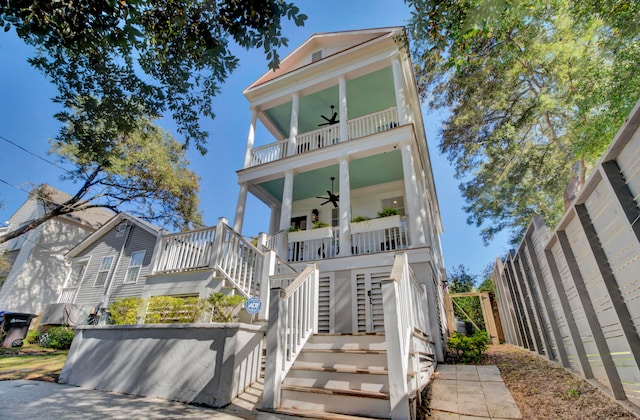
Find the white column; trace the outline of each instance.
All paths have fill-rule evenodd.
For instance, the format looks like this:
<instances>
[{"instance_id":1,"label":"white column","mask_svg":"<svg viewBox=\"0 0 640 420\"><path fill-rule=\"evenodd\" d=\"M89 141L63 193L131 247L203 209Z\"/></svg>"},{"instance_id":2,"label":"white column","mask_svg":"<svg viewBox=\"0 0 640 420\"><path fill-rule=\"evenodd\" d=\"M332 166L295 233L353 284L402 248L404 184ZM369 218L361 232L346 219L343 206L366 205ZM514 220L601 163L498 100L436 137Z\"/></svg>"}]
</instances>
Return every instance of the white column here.
<instances>
[{"instance_id":1,"label":"white column","mask_svg":"<svg viewBox=\"0 0 640 420\"><path fill-rule=\"evenodd\" d=\"M270 208L269 234L273 234L278 232L279 230L280 212L281 206L277 205L271 205Z\"/></svg>"},{"instance_id":2,"label":"white column","mask_svg":"<svg viewBox=\"0 0 640 420\"><path fill-rule=\"evenodd\" d=\"M279 230L286 230L290 227L291 221L291 209L292 205L293 185L294 174L293 171L287 171L285 174L285 178L283 191L281 211L280 222L280 226Z\"/></svg>"},{"instance_id":3,"label":"white column","mask_svg":"<svg viewBox=\"0 0 640 420\"><path fill-rule=\"evenodd\" d=\"M339 79L339 141L343 142L348 140L348 116L347 101L346 78L342 75Z\"/></svg>"},{"instance_id":4,"label":"white column","mask_svg":"<svg viewBox=\"0 0 640 420\"><path fill-rule=\"evenodd\" d=\"M251 158L251 152L254 144L255 136L255 132L257 117L257 109L253 108L251 110L251 120L248 134L247 139L247 143L245 155L244 163L243 167L246 168L250 166Z\"/></svg>"},{"instance_id":5,"label":"white column","mask_svg":"<svg viewBox=\"0 0 640 420\"><path fill-rule=\"evenodd\" d=\"M297 92L292 95L292 105L289 136L287 156L291 156L296 154L296 148L297 142L296 138L298 133L298 123L299 101L299 95Z\"/></svg>"},{"instance_id":6,"label":"white column","mask_svg":"<svg viewBox=\"0 0 640 420\"><path fill-rule=\"evenodd\" d=\"M396 100L399 124L401 125L407 123L405 91L404 86L400 60L397 56L392 59L392 70L394 83L394 87Z\"/></svg>"},{"instance_id":7,"label":"white column","mask_svg":"<svg viewBox=\"0 0 640 420\"><path fill-rule=\"evenodd\" d=\"M413 246L420 246L426 244L425 234L422 219L422 213L420 203L421 201L419 196L420 192L418 186L411 145L408 142L400 145L403 167L404 182L406 197L406 207L408 218L410 232L410 244Z\"/></svg>"},{"instance_id":8,"label":"white column","mask_svg":"<svg viewBox=\"0 0 640 420\"><path fill-rule=\"evenodd\" d=\"M240 184L240 189L237 204L235 215L234 219L233 230L240 234L242 229L245 211L248 187L249 186L246 183Z\"/></svg>"},{"instance_id":9,"label":"white column","mask_svg":"<svg viewBox=\"0 0 640 420\"><path fill-rule=\"evenodd\" d=\"M350 203L350 189L349 166L349 162L347 158L342 158L340 161L339 188L340 198L339 214L340 212L339 223L339 241L340 247L339 256L346 256L351 255L351 241L350 222L351 218Z\"/></svg>"}]
</instances>

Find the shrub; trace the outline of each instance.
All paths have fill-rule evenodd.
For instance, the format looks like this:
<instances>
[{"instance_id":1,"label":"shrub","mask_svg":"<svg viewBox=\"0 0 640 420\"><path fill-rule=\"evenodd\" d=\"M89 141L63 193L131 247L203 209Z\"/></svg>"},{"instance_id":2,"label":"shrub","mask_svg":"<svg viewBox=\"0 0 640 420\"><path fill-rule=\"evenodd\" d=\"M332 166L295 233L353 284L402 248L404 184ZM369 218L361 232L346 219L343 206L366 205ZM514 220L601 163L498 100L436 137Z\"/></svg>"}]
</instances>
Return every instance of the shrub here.
<instances>
[{"instance_id":1,"label":"shrub","mask_svg":"<svg viewBox=\"0 0 640 420\"><path fill-rule=\"evenodd\" d=\"M110 323L118 325L137 324L137 316L141 309L144 302L143 299L135 297L129 297L127 298L121 299L114 302L109 306L109 311Z\"/></svg>"},{"instance_id":2,"label":"shrub","mask_svg":"<svg viewBox=\"0 0 640 420\"><path fill-rule=\"evenodd\" d=\"M75 331L73 328L65 326L61 326L59 327L53 327L47 331L48 337L48 345L46 346L54 349L65 350L69 349L75 335Z\"/></svg>"},{"instance_id":3,"label":"shrub","mask_svg":"<svg viewBox=\"0 0 640 420\"><path fill-rule=\"evenodd\" d=\"M316 221L312 223L312 225L313 229L325 227L326 227L330 226L326 223L318 221Z\"/></svg>"},{"instance_id":4,"label":"shrub","mask_svg":"<svg viewBox=\"0 0 640 420\"><path fill-rule=\"evenodd\" d=\"M209 296L208 301L212 308L212 322L233 322L236 315L239 309L238 307L244 303L245 299L240 295L234 295L228 296L219 292Z\"/></svg>"},{"instance_id":5,"label":"shrub","mask_svg":"<svg viewBox=\"0 0 640 420\"><path fill-rule=\"evenodd\" d=\"M30 344L39 344L40 340L41 332L37 330L29 330L27 334L26 341Z\"/></svg>"},{"instance_id":6,"label":"shrub","mask_svg":"<svg viewBox=\"0 0 640 420\"><path fill-rule=\"evenodd\" d=\"M385 208L380 211L379 211L377 215L379 219L380 218L399 214L398 210L393 208Z\"/></svg>"},{"instance_id":7,"label":"shrub","mask_svg":"<svg viewBox=\"0 0 640 420\"><path fill-rule=\"evenodd\" d=\"M474 364L480 362L483 351L486 350L489 342L488 334L484 331L476 331L476 333L470 337L454 332L448 342L448 347L450 351L452 351L460 362L466 364Z\"/></svg>"},{"instance_id":8,"label":"shrub","mask_svg":"<svg viewBox=\"0 0 640 420\"><path fill-rule=\"evenodd\" d=\"M371 219L369 217L361 216L357 216L353 218L352 218L351 222L354 223L366 221Z\"/></svg>"},{"instance_id":9,"label":"shrub","mask_svg":"<svg viewBox=\"0 0 640 420\"><path fill-rule=\"evenodd\" d=\"M198 321L203 315L205 308L205 301L196 297L188 297L182 298L166 296L155 296L150 298L145 319L145 323L192 323Z\"/></svg>"}]
</instances>

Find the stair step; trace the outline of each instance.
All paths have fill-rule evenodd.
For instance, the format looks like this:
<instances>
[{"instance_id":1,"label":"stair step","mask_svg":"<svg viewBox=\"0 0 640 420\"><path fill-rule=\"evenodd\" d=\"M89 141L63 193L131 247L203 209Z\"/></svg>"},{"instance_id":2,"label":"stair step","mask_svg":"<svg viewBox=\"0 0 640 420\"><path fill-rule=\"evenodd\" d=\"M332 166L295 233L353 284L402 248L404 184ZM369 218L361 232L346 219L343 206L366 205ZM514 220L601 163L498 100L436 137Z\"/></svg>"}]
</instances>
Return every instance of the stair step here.
<instances>
[{"instance_id":1,"label":"stair step","mask_svg":"<svg viewBox=\"0 0 640 420\"><path fill-rule=\"evenodd\" d=\"M370 391L387 393L389 391L388 380L388 375L384 374L369 374L352 372L340 372L321 370L297 369L291 369L282 383L286 385L319 388L340 389L346 391L352 390L359 391Z\"/></svg>"},{"instance_id":2,"label":"stair step","mask_svg":"<svg viewBox=\"0 0 640 420\"><path fill-rule=\"evenodd\" d=\"M355 420L378 419L384 419L380 417L365 417L328 412L309 410L300 410L281 408L274 410L261 408L257 411L272 414L275 416L264 416L261 414L258 415L258 420L276 420L306 418L328 420Z\"/></svg>"},{"instance_id":3,"label":"stair step","mask_svg":"<svg viewBox=\"0 0 640 420\"><path fill-rule=\"evenodd\" d=\"M380 375L388 375L388 370L384 369L374 369L358 368L350 366L340 367L326 367L314 365L299 365L294 364L291 368L291 370L300 370L320 372L340 373L355 374Z\"/></svg>"},{"instance_id":4,"label":"stair step","mask_svg":"<svg viewBox=\"0 0 640 420\"><path fill-rule=\"evenodd\" d=\"M385 338L384 334L314 334L305 345L305 349L310 350L361 350L386 350Z\"/></svg>"},{"instance_id":5,"label":"stair step","mask_svg":"<svg viewBox=\"0 0 640 420\"><path fill-rule=\"evenodd\" d=\"M356 390L323 388L295 386L282 384L281 404L280 409L290 409L308 411L314 411L381 418L388 418L390 414L390 405L389 394L381 392Z\"/></svg>"}]
</instances>

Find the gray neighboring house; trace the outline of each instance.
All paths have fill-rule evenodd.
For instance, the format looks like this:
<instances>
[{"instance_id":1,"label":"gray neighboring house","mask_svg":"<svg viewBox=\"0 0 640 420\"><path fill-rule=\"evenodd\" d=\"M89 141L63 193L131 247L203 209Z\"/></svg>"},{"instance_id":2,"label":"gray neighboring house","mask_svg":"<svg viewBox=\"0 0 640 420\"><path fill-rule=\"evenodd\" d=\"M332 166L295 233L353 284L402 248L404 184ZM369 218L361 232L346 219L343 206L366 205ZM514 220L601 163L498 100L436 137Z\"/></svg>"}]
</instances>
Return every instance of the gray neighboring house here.
<instances>
[{"instance_id":1,"label":"gray neighboring house","mask_svg":"<svg viewBox=\"0 0 640 420\"><path fill-rule=\"evenodd\" d=\"M73 304L83 309L84 313L96 313L98 309L105 308L116 299L127 297L141 297L147 277L152 273L154 249L163 232L162 229L126 213L120 213L68 252L67 257L73 264L64 288L57 302Z\"/></svg>"},{"instance_id":2,"label":"gray neighboring house","mask_svg":"<svg viewBox=\"0 0 640 420\"><path fill-rule=\"evenodd\" d=\"M106 209L93 208L89 210L55 217L43 223L31 231L0 245L0 253L4 253L10 266L8 270L0 272L0 310L39 314L47 303L56 302L69 272L69 266L64 256L69 250L113 217L114 213ZM48 201L34 195L30 196L9 219L7 226L0 229L0 235L13 231L41 217L50 207L52 203L59 204L69 200L71 196L48 185L43 185L42 195L47 197Z\"/></svg>"}]
</instances>

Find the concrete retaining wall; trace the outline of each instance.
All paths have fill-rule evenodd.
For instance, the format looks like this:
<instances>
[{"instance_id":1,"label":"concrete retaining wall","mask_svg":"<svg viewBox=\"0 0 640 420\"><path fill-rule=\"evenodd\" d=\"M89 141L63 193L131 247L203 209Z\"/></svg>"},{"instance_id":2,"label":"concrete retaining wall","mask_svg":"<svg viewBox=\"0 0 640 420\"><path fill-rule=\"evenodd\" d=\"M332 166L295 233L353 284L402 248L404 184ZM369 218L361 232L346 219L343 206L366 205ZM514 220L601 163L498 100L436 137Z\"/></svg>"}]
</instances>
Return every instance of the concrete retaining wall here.
<instances>
[{"instance_id":1,"label":"concrete retaining wall","mask_svg":"<svg viewBox=\"0 0 640 420\"><path fill-rule=\"evenodd\" d=\"M185 324L106 326L79 326L59 380L63 383L89 388L219 407L226 405L259 377L264 328L246 324L232 323L228 324Z\"/></svg>"}]
</instances>

